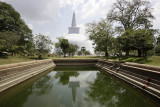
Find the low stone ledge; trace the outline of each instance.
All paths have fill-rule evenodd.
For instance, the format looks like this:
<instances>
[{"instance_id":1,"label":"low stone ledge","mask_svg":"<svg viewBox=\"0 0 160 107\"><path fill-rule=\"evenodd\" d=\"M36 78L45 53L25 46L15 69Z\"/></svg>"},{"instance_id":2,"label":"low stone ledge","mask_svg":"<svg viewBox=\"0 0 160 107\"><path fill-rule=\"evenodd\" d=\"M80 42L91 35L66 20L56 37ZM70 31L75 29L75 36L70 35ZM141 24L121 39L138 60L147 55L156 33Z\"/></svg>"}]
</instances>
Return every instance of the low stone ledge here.
<instances>
[{"instance_id":1,"label":"low stone ledge","mask_svg":"<svg viewBox=\"0 0 160 107\"><path fill-rule=\"evenodd\" d=\"M123 63L126 65L128 65L142 68L147 69L158 71L160 72L160 67L158 66L149 65L143 64L134 63L128 62Z\"/></svg>"},{"instance_id":2,"label":"low stone ledge","mask_svg":"<svg viewBox=\"0 0 160 107\"><path fill-rule=\"evenodd\" d=\"M20 66L28 65L33 64L45 62L52 61L51 59L46 59L48 60L36 60L24 62L16 63L10 64L0 65L0 71L4 69L12 68Z\"/></svg>"},{"instance_id":3,"label":"low stone ledge","mask_svg":"<svg viewBox=\"0 0 160 107\"><path fill-rule=\"evenodd\" d=\"M53 62L58 66L72 65L95 65L98 61L98 59L53 59Z\"/></svg>"}]
</instances>

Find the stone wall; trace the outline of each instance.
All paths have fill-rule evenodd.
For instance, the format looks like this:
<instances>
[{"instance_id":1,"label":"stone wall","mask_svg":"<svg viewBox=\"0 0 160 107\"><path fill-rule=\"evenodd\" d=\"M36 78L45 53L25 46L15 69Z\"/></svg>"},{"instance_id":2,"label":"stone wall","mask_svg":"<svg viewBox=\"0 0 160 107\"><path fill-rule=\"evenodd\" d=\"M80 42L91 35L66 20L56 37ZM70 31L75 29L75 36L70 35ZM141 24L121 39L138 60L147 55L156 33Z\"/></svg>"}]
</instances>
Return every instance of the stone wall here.
<instances>
[{"instance_id":1,"label":"stone wall","mask_svg":"<svg viewBox=\"0 0 160 107\"><path fill-rule=\"evenodd\" d=\"M53 61L57 66L61 66L74 65L74 66L77 65L75 66L83 65L81 66L95 65L98 61L98 59L53 59Z\"/></svg>"},{"instance_id":2,"label":"stone wall","mask_svg":"<svg viewBox=\"0 0 160 107\"><path fill-rule=\"evenodd\" d=\"M28 79L45 71L49 69L54 67L55 65L51 59L47 60L43 60L31 61L19 63L3 65L0 65L0 92L1 92L24 81Z\"/></svg>"}]
</instances>

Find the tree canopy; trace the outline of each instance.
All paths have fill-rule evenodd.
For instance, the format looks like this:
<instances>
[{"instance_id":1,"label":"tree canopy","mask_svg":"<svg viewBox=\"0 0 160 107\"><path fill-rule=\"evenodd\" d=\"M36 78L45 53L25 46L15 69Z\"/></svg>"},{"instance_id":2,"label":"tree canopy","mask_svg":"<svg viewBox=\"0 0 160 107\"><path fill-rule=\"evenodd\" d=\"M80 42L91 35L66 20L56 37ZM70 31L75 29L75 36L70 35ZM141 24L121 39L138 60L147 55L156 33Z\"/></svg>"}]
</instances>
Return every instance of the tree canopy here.
<instances>
[{"instance_id":1,"label":"tree canopy","mask_svg":"<svg viewBox=\"0 0 160 107\"><path fill-rule=\"evenodd\" d=\"M131 1L125 0L117 0L117 2L113 4L113 6L111 7L113 7L107 15L107 19L111 21L114 21L120 23L121 26L117 26L120 27L121 27L125 30L129 30L133 29L135 30L141 28L139 29L144 28L148 28L152 27L152 21L150 20L154 19L154 16L152 14L152 9L150 5L150 2L143 0L129 0Z\"/></svg>"},{"instance_id":2,"label":"tree canopy","mask_svg":"<svg viewBox=\"0 0 160 107\"><path fill-rule=\"evenodd\" d=\"M35 47L37 51L37 53L39 57L39 59L42 59L42 55L48 54L51 50L53 44L50 38L47 36L41 34L37 34L39 35L36 35L35 40Z\"/></svg>"},{"instance_id":3,"label":"tree canopy","mask_svg":"<svg viewBox=\"0 0 160 107\"><path fill-rule=\"evenodd\" d=\"M0 1L0 24L1 40L2 41L0 51L4 51L11 52L11 49L12 51L12 55L14 51L16 48L16 52L23 53L23 54L27 53L29 54L31 50L31 48L34 48L33 38L32 31L25 23L18 12L9 4ZM2 49L3 45L7 45L4 47L7 49ZM12 45L11 47L5 47L10 44ZM3 41L7 41L6 43ZM10 42L8 42L9 41L10 39ZM14 42L14 46L13 44ZM11 48L12 46L12 49Z\"/></svg>"},{"instance_id":4,"label":"tree canopy","mask_svg":"<svg viewBox=\"0 0 160 107\"><path fill-rule=\"evenodd\" d=\"M90 34L89 35L89 39L93 41L95 45L95 50L98 51L103 51L105 52L105 56L108 57L108 51L112 49L112 40L114 35L114 31L113 31L111 23L110 24L107 20L103 19L97 23L89 23L85 26L87 26L86 33Z\"/></svg>"}]
</instances>

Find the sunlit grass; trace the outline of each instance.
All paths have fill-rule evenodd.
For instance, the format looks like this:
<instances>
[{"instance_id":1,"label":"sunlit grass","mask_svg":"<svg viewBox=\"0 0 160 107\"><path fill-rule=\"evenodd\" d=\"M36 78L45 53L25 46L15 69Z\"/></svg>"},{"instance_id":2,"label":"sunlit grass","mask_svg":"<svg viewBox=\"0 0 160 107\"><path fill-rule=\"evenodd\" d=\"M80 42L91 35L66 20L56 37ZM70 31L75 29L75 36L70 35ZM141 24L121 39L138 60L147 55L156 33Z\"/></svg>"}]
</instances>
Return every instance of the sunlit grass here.
<instances>
[{"instance_id":1,"label":"sunlit grass","mask_svg":"<svg viewBox=\"0 0 160 107\"><path fill-rule=\"evenodd\" d=\"M138 63L151 65L160 66L160 56L156 56L142 57L128 56L127 57L125 56L121 57L120 60L120 61L125 62L133 62ZM118 61L119 59L116 57L110 57L111 60L115 60Z\"/></svg>"},{"instance_id":2,"label":"sunlit grass","mask_svg":"<svg viewBox=\"0 0 160 107\"><path fill-rule=\"evenodd\" d=\"M124 56L120 58L120 61L125 62L133 62L138 63L151 65L160 66L160 56L155 56L143 57L127 56L128 57ZM23 56L19 57L21 56L13 56L15 57L10 56L7 58L0 58L0 65L7 64L16 63L29 61L33 60L33 58L25 56L21 57ZM75 56L73 57L64 57L66 58L62 57L49 57L46 59L106 59L105 57L99 56ZM118 57L112 56L110 56L109 59L110 60L118 61L119 60Z\"/></svg>"},{"instance_id":3,"label":"sunlit grass","mask_svg":"<svg viewBox=\"0 0 160 107\"><path fill-rule=\"evenodd\" d=\"M29 61L33 60L28 57L12 57L11 56L4 58L0 58L0 65L7 64L16 63Z\"/></svg>"}]
</instances>

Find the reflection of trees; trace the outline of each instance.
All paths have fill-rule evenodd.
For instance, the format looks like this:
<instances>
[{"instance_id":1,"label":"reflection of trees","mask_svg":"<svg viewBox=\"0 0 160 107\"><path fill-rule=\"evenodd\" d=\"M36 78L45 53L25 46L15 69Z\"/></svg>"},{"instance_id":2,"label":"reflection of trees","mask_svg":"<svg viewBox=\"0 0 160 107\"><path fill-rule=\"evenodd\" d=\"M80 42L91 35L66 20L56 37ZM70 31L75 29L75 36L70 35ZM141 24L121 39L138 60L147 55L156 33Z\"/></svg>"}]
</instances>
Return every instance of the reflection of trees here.
<instances>
[{"instance_id":1,"label":"reflection of trees","mask_svg":"<svg viewBox=\"0 0 160 107\"><path fill-rule=\"evenodd\" d=\"M114 79L110 76L107 76L102 73L103 72L98 72L97 75L97 77L94 82L88 82L89 86L89 88L86 92L86 96L85 100L89 102L97 102L101 104L102 105L110 107L119 106L126 106L124 107L131 106L129 107L136 106L144 106L141 99L137 99L133 93L127 91L120 85L119 85L118 81L112 80Z\"/></svg>"},{"instance_id":2,"label":"reflection of trees","mask_svg":"<svg viewBox=\"0 0 160 107\"><path fill-rule=\"evenodd\" d=\"M45 75L49 72L45 72L43 73L42 73L38 75L33 78L30 79L15 87L14 87L7 91L7 92L4 97L2 101L1 100L1 96L0 99L0 107L2 106L3 107L13 107L14 104L14 107L23 107L23 104L26 102L30 95L33 95L35 92L38 96L38 93L41 93L43 89L44 94L46 92L47 92L48 88L44 88L44 86L46 87L50 87L52 85L47 83L50 83L47 81L52 81L48 79L45 78L51 78L51 76L47 75ZM43 87L42 89L41 91L41 87ZM44 81L45 79L45 83ZM42 77L43 76L45 77ZM47 84L49 85L46 85Z\"/></svg>"},{"instance_id":3,"label":"reflection of trees","mask_svg":"<svg viewBox=\"0 0 160 107\"><path fill-rule=\"evenodd\" d=\"M80 74L77 72L57 72L57 74L55 76L56 79L60 78L59 79L59 83L63 84L64 85L68 84L69 82L69 77L73 76L71 77L76 77Z\"/></svg>"},{"instance_id":4,"label":"reflection of trees","mask_svg":"<svg viewBox=\"0 0 160 107\"><path fill-rule=\"evenodd\" d=\"M37 95L42 95L46 93L50 93L49 92L52 88L53 87L52 80L51 76L50 75L46 75L40 79L35 83L33 85L33 92Z\"/></svg>"}]
</instances>

